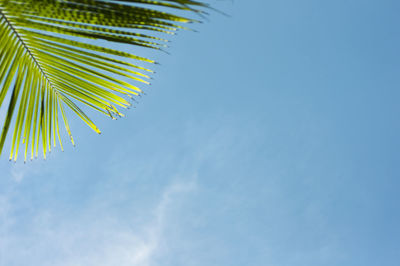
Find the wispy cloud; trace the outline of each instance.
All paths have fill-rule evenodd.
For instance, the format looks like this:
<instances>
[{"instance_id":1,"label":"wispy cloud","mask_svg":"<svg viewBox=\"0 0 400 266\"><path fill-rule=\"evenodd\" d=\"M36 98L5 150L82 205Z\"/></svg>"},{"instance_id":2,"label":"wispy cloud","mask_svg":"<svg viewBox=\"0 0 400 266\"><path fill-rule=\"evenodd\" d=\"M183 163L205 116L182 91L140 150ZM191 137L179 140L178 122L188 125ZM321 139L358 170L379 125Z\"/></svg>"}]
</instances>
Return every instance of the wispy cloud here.
<instances>
[{"instance_id":1,"label":"wispy cloud","mask_svg":"<svg viewBox=\"0 0 400 266\"><path fill-rule=\"evenodd\" d=\"M13 162L7 162L8 174L6 177L8 180L9 176L14 182L19 183L23 182L23 180L27 177L32 177L40 173L44 172L45 168L45 162L42 160L37 160L33 162L24 163L22 160L16 162L12 161ZM6 151L3 156L3 160L5 160L8 158L4 158L8 155Z\"/></svg>"},{"instance_id":2,"label":"wispy cloud","mask_svg":"<svg viewBox=\"0 0 400 266\"><path fill-rule=\"evenodd\" d=\"M14 188L25 188L29 185L35 185L35 190L43 192L44 197L39 199L41 193L31 193L29 198L35 200L32 204L26 201L18 202L11 206L12 212L7 212L7 219L14 219L19 223L12 226L1 239L2 255L0 259L0 266L18 265L65 266L147 266L160 265L160 261L174 260L178 257L184 257L186 265L195 265L188 261L198 246L208 246L197 238L191 241L187 239L190 228L182 229L181 221L188 218L185 207L195 194L202 190L203 174L198 179L196 174L204 164L212 160L212 166L222 164L239 142L233 129L218 125L211 125L208 131L202 125L198 131L193 123L181 137L182 145L173 153L168 145L158 152L141 158L128 151L118 149L118 156L100 166L103 175L98 183L92 172L93 180L85 178L85 169L79 177L87 182L71 185L78 177L73 177L74 171L69 172L72 178L65 175L61 183L63 175L53 174L68 167L49 168L37 163L22 166L17 163L9 172L17 183ZM58 183L48 185L38 181L50 182L49 176L58 177ZM75 192L83 190L88 193L85 197L73 198ZM56 200L51 192L56 190L61 192ZM186 147L191 149L182 156L180 151ZM40 171L39 178L33 178L32 172ZM135 171L132 171L132 164L126 162L135 162ZM82 187L90 185L90 190ZM191 246L187 249L188 240Z\"/></svg>"},{"instance_id":3,"label":"wispy cloud","mask_svg":"<svg viewBox=\"0 0 400 266\"><path fill-rule=\"evenodd\" d=\"M14 168L11 171L11 175L14 181L18 183L20 183L23 179L25 177L26 171L25 169L21 168L18 169Z\"/></svg>"},{"instance_id":4,"label":"wispy cloud","mask_svg":"<svg viewBox=\"0 0 400 266\"><path fill-rule=\"evenodd\" d=\"M126 226L126 220L123 224L115 221L111 222L95 221L88 223L85 217L76 217L66 221L48 212L42 212L31 221L33 228L28 235L11 231L3 230L1 245L2 258L0 262L0 266L13 265L41 265L64 266L112 266L116 265L123 266L152 266L159 250L166 248L159 245L165 241L164 229L167 225L169 212L174 205L184 197L185 193L192 191L195 187L194 182L188 183L178 182L166 186L157 204L150 212L151 219L142 225ZM0 199L0 221L6 221L13 218L9 212L10 206L6 199Z\"/></svg>"}]
</instances>

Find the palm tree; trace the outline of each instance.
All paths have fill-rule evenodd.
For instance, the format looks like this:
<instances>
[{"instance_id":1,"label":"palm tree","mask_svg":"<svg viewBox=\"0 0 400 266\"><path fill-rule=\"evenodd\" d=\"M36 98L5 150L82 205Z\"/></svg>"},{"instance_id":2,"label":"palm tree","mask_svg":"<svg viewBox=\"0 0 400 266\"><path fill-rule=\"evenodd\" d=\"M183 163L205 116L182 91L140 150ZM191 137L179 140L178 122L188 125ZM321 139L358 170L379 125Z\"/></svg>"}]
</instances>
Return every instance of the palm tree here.
<instances>
[{"instance_id":1,"label":"palm tree","mask_svg":"<svg viewBox=\"0 0 400 266\"><path fill-rule=\"evenodd\" d=\"M112 118L123 116L117 108L126 108L131 105L129 99L142 93L141 89L133 84L137 82L149 84L148 79L153 71L139 64L144 63L156 64L154 60L129 53L120 48L110 47L110 43L126 44L159 50L165 49L167 40L161 37L173 34L180 29L187 29L182 23L198 22L198 20L183 17L184 12L194 12L202 16L204 8L209 8L207 4L191 0L22 0L0 0L0 108L10 95L5 119L0 138L0 156L9 131L12 131L10 159L17 160L21 142L24 146L24 157L26 162L28 150L32 159L38 156L40 141L45 159L47 151L51 152L51 146L56 146L57 138L63 150L59 127L59 116L63 120L66 130L74 144L66 115L67 107L96 132L101 132L78 104L88 106ZM105 42L88 43L88 39L109 41Z\"/></svg>"}]
</instances>

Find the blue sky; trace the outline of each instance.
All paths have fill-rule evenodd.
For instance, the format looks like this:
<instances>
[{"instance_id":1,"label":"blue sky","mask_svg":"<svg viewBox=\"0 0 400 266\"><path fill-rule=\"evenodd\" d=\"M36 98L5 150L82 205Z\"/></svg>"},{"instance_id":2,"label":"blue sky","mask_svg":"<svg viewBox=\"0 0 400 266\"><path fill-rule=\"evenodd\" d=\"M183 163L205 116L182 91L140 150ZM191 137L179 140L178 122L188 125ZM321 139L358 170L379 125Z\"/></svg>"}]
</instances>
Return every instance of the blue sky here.
<instances>
[{"instance_id":1,"label":"blue sky","mask_svg":"<svg viewBox=\"0 0 400 266\"><path fill-rule=\"evenodd\" d=\"M154 82L136 108L129 111L124 119L113 121L94 115L103 133L98 137L76 119L70 120L77 147L65 145L66 151L52 153L47 161L9 163L4 155L0 163L0 266L40 265L45 266L181 266L294 266L340 265L345 266L398 265L400 260L399 139L400 34L399 1L254 0L250 1L214 1L215 6L231 14L230 18L212 13L209 22L196 26L200 33L182 32L172 41L171 55L151 54L163 64L157 68Z\"/></svg>"}]
</instances>

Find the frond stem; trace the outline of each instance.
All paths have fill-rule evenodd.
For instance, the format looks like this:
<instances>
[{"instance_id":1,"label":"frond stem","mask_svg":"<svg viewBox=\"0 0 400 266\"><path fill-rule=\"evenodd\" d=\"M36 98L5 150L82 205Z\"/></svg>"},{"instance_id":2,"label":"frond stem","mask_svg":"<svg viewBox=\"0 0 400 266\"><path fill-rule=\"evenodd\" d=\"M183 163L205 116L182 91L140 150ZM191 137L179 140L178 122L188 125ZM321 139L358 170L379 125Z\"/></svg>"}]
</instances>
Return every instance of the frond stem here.
<instances>
[{"instance_id":1,"label":"frond stem","mask_svg":"<svg viewBox=\"0 0 400 266\"><path fill-rule=\"evenodd\" d=\"M18 32L2 11L2 9L0 6L0 13L1 17L3 17L8 26L9 26L14 33L17 38L21 43L27 52L30 56L37 67L47 81L50 86L55 92L57 95L57 91L53 86L50 80L47 76L45 72L40 65L34 56L31 52L30 48L28 47Z\"/></svg>"}]
</instances>

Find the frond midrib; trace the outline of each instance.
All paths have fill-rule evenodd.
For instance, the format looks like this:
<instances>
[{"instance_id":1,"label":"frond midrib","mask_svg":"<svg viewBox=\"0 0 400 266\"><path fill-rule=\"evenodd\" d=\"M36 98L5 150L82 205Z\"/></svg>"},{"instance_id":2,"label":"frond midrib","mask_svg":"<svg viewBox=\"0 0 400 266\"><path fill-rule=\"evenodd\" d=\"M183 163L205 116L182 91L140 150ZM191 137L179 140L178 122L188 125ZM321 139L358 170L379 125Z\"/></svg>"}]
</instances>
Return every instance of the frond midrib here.
<instances>
[{"instance_id":1,"label":"frond midrib","mask_svg":"<svg viewBox=\"0 0 400 266\"><path fill-rule=\"evenodd\" d=\"M43 76L46 81L47 81L49 85L54 91L57 95L57 91L54 87L54 86L48 77L46 73L43 69L40 64L32 53L30 49L11 22L12 21L9 21L7 17L3 12L1 5L0 8L0 15L5 21L15 35L31 58L36 66L38 67L39 71Z\"/></svg>"}]
</instances>

